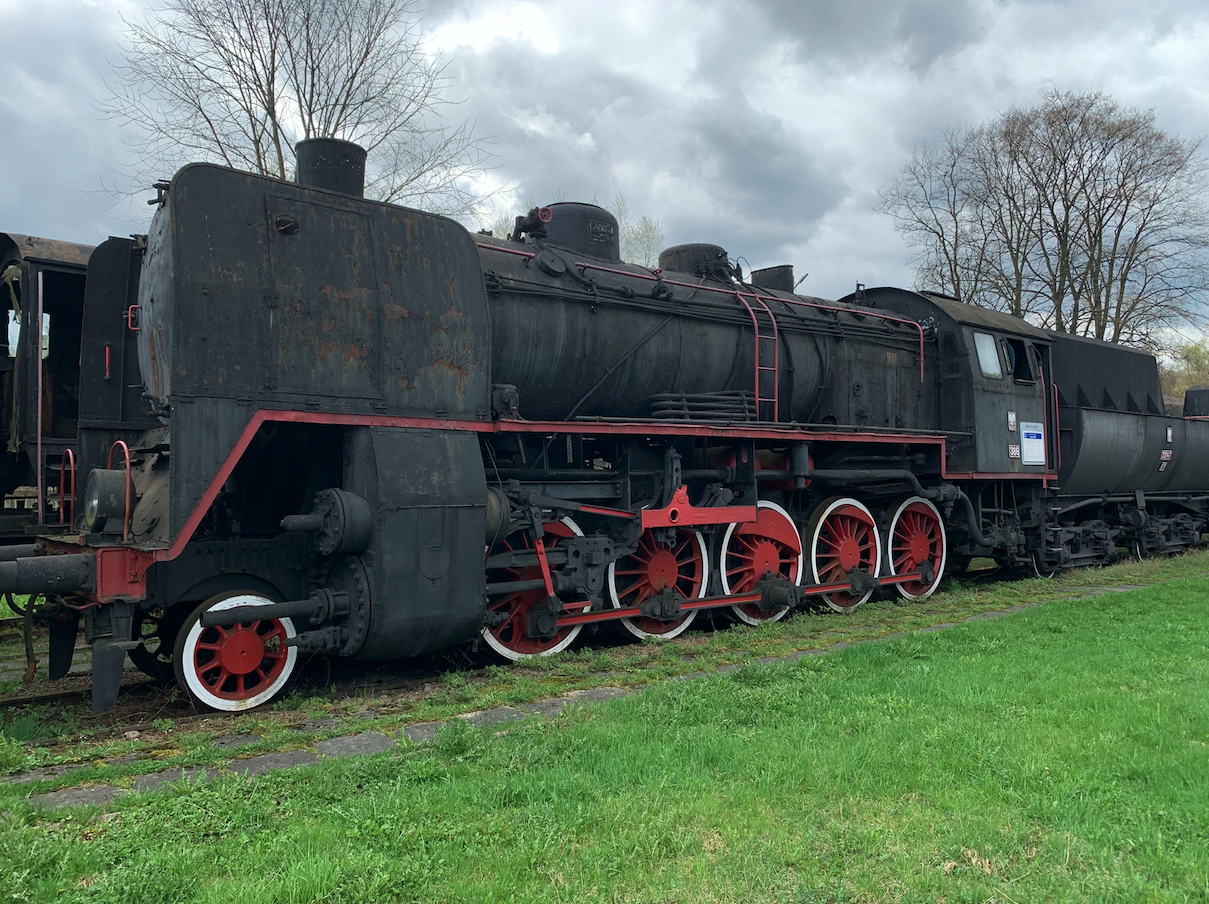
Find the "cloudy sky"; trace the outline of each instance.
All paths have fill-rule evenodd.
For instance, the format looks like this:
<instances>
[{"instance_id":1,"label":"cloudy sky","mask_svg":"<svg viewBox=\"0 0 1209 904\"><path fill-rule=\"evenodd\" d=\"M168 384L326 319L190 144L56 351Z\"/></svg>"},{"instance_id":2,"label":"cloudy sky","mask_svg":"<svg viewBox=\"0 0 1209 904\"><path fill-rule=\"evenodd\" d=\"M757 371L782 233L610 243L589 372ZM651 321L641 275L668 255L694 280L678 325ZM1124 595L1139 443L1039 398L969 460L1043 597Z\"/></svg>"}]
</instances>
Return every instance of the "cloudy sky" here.
<instances>
[{"instance_id":1,"label":"cloudy sky","mask_svg":"<svg viewBox=\"0 0 1209 904\"><path fill-rule=\"evenodd\" d=\"M476 120L478 134L492 137L496 166L487 177L505 214L527 197L543 201L625 195L632 210L658 218L669 243L712 241L756 267L789 262L808 276L801 291L834 298L855 284L911 284L908 251L885 216L874 212L878 191L918 145L946 127L977 123L1014 104L1031 105L1047 87L1101 90L1125 105L1153 108L1161 128L1193 139L1209 134L1209 3L1090 0L818 0L546 0L536 3L496 0L428 0L423 20L430 47L448 58L459 115ZM144 229L149 208L106 191L121 182L132 157L127 134L97 111L113 62L120 59L121 16L137 15L143 6L134 0L0 0L0 20L7 47L0 59L0 102L4 111L0 229L89 243Z\"/></svg>"}]
</instances>

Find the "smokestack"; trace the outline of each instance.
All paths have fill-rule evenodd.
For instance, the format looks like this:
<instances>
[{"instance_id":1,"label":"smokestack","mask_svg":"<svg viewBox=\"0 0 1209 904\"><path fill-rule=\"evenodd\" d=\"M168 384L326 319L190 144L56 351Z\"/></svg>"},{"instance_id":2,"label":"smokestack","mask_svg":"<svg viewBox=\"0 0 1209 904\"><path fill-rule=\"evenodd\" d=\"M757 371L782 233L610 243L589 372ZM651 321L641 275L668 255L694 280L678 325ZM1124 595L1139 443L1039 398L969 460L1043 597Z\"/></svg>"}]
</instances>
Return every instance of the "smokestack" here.
<instances>
[{"instance_id":1,"label":"smokestack","mask_svg":"<svg viewBox=\"0 0 1209 904\"><path fill-rule=\"evenodd\" d=\"M353 142L332 138L311 138L296 143L296 180L298 184L342 193L359 197L364 197L366 150Z\"/></svg>"}]
</instances>

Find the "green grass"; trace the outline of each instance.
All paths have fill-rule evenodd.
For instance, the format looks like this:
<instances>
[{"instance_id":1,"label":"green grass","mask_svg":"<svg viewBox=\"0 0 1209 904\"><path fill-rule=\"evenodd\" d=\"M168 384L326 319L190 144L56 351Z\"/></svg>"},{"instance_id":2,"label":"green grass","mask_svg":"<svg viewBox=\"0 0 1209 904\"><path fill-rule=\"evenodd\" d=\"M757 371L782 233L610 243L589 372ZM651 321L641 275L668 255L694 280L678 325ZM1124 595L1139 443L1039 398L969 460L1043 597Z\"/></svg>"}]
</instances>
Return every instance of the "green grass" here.
<instances>
[{"instance_id":1,"label":"green grass","mask_svg":"<svg viewBox=\"0 0 1209 904\"><path fill-rule=\"evenodd\" d=\"M8 618L21 617L18 613L9 606L5 595L0 594L0 618ZM27 604L29 599L28 595L15 595L14 600L18 605L23 607Z\"/></svg>"},{"instance_id":2,"label":"green grass","mask_svg":"<svg viewBox=\"0 0 1209 904\"><path fill-rule=\"evenodd\" d=\"M24 789L0 787L0 888L14 900L307 902L312 901L907 901L984 902L1209 901L1209 584L1189 579L1143 590L1052 604L1003 618L771 666L747 665L730 674L653 687L633 697L496 735L458 723L442 730L433 746L248 779L232 778L119 800L109 822L78 812L41 813L22 803Z\"/></svg>"}]
</instances>

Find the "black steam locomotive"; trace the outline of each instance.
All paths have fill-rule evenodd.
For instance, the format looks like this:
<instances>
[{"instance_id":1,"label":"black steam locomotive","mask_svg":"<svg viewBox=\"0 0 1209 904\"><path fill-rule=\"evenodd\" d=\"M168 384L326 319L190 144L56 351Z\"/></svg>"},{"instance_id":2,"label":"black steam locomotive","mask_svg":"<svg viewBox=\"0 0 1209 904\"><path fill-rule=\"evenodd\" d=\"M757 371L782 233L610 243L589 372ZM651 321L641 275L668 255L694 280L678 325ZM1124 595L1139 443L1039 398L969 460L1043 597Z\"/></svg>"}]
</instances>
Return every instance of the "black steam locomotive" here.
<instances>
[{"instance_id":1,"label":"black steam locomotive","mask_svg":"<svg viewBox=\"0 0 1209 904\"><path fill-rule=\"evenodd\" d=\"M846 613L884 587L918 600L976 555L1040 571L1113 561L1122 545L1143 556L1198 545L1209 521L1209 421L1164 416L1154 357L1132 350L1040 330L1002 314L900 289L862 289L838 302L796 295L790 267L744 273L714 244L667 248L654 272L619 260L617 221L596 206L563 202L529 212L506 238L471 234L449 219L361 198L365 152L347 142L315 140L299 144L299 185L202 164L185 167L162 190L146 241L111 239L92 252L84 298L77 467L88 479L80 510L40 528L37 543L0 550L0 591L46 594L54 675L65 673L80 620L92 647L94 710L113 705L126 653L146 672L176 679L198 704L226 711L253 708L280 693L303 650L371 660L403 657L477 639L510 660L564 650L586 625L615 622L637 637L675 637L707 608L755 625L815 599ZM136 351L140 378L111 364L117 349Z\"/></svg>"}]
</instances>

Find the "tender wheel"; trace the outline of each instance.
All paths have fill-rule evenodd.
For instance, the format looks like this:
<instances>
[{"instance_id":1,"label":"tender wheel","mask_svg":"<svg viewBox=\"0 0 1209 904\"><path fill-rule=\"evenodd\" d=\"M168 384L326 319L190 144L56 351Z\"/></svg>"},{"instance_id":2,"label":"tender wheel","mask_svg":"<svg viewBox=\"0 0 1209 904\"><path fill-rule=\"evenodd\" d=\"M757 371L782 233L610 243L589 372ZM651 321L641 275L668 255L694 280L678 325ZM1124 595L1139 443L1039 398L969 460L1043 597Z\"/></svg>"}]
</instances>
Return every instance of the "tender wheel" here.
<instances>
[{"instance_id":1,"label":"tender wheel","mask_svg":"<svg viewBox=\"0 0 1209 904\"><path fill-rule=\"evenodd\" d=\"M1038 552L1034 551L1030 555L1029 563L1034 577L1051 578L1057 573L1058 569L1043 562Z\"/></svg>"},{"instance_id":2,"label":"tender wheel","mask_svg":"<svg viewBox=\"0 0 1209 904\"><path fill-rule=\"evenodd\" d=\"M491 649L507 660L514 661L532 656L549 656L566 649L580 633L582 626L576 626L559 631L549 639L529 637L527 627L528 616L534 607L544 605L546 598L544 589L517 592L488 599L487 610L505 616L497 624L484 626L480 634ZM583 532L571 518L565 517L559 521L543 524L544 541L547 549L556 547L561 540L571 536L583 536ZM541 579L541 568L535 564L527 567L493 569L487 573L487 583ZM534 548L528 531L517 531L502 541L493 551L522 550Z\"/></svg>"},{"instance_id":3,"label":"tender wheel","mask_svg":"<svg viewBox=\"0 0 1209 904\"><path fill-rule=\"evenodd\" d=\"M132 621L132 639L141 641L141 645L129 650L129 658L140 671L161 683L167 684L176 679L173 664L173 654L176 638L185 615L184 607L178 606L166 610L161 607L136 612Z\"/></svg>"},{"instance_id":4,"label":"tender wheel","mask_svg":"<svg viewBox=\"0 0 1209 904\"><path fill-rule=\"evenodd\" d=\"M1142 538L1134 539L1129 542L1129 550L1132 557L1138 561L1142 561L1154 555L1154 551L1150 547Z\"/></svg>"},{"instance_id":5,"label":"tender wheel","mask_svg":"<svg viewBox=\"0 0 1209 904\"><path fill-rule=\"evenodd\" d=\"M610 598L615 608L626 608L638 606L670 586L686 601L705 596L708 577L708 557L705 539L699 531L680 530L675 533L674 545L670 547L654 539L654 532L648 530L641 537L636 551L612 563L608 571ZM677 621L666 622L650 617L624 618L619 621L624 629L639 639L650 637L674 638L684 632L695 620L696 610L689 610Z\"/></svg>"},{"instance_id":6,"label":"tender wheel","mask_svg":"<svg viewBox=\"0 0 1209 904\"><path fill-rule=\"evenodd\" d=\"M857 500L849 497L836 497L821 504L812 515L807 529L809 555L815 583L835 583L847 580L851 571L860 568L872 576L878 576L881 565L881 546L875 521L868 508ZM873 590L857 596L847 591L821 595L822 599L836 612L848 614L872 596Z\"/></svg>"},{"instance_id":7,"label":"tender wheel","mask_svg":"<svg viewBox=\"0 0 1209 904\"><path fill-rule=\"evenodd\" d=\"M889 526L888 563L891 576L918 572L922 562L930 563L934 577L931 582L918 581L896 585L900 595L909 600L922 600L933 594L942 581L947 560L947 538L942 518L936 506L929 500L914 495L901 501L894 509Z\"/></svg>"},{"instance_id":8,"label":"tender wheel","mask_svg":"<svg viewBox=\"0 0 1209 904\"><path fill-rule=\"evenodd\" d=\"M173 665L178 682L197 703L208 708L230 712L247 710L267 702L282 690L292 676L297 658L297 648L281 645L296 634L290 618L267 619L224 627L202 628L200 619L203 612L237 607L271 605L273 600L254 593L229 593L216 596L198 606L185 619L176 639L173 654Z\"/></svg>"},{"instance_id":9,"label":"tender wheel","mask_svg":"<svg viewBox=\"0 0 1209 904\"><path fill-rule=\"evenodd\" d=\"M757 521L750 523L731 523L722 538L720 562L722 584L725 594L748 593L767 572L778 574L796 584L800 583L804 566L801 539L795 525L786 511L771 501L762 500L757 503ZM757 604L739 604L731 607L737 618L748 625L756 625L763 621L777 621L789 613L789 606L771 612L761 610Z\"/></svg>"}]
</instances>

